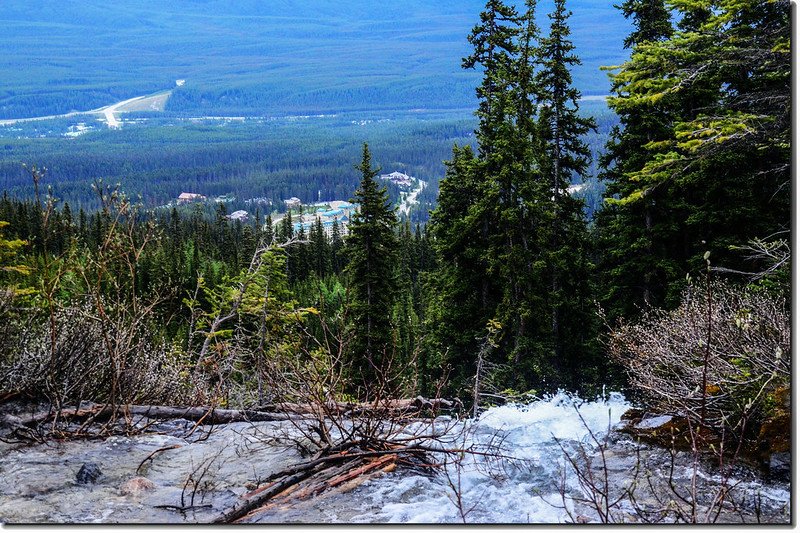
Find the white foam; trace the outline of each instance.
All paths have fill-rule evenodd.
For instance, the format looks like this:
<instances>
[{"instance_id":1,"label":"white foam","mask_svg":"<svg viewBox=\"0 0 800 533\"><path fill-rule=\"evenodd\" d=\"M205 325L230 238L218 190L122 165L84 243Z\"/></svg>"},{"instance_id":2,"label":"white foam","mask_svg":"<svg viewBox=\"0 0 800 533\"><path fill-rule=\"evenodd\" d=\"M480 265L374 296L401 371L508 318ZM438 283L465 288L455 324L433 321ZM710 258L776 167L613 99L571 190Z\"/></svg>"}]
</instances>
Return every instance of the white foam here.
<instances>
[{"instance_id":1,"label":"white foam","mask_svg":"<svg viewBox=\"0 0 800 533\"><path fill-rule=\"evenodd\" d=\"M459 471L453 464L448 468L449 478L443 473L431 478L398 474L377 479L369 485L370 512L356 517L359 522L426 523L447 523L462 522L462 512L467 523L558 523L567 521L570 515L563 508L556 472L562 460L562 452L553 438L590 442L590 432L598 434L608 430L630 406L621 394L611 394L608 399L586 402L562 392L553 396L527 404L508 405L489 409L476 421L461 422L461 434L456 440L465 448L480 451L496 444L503 458L466 454ZM461 493L461 510L457 504L456 493ZM567 500L567 508L572 510L572 502Z\"/></svg>"}]
</instances>

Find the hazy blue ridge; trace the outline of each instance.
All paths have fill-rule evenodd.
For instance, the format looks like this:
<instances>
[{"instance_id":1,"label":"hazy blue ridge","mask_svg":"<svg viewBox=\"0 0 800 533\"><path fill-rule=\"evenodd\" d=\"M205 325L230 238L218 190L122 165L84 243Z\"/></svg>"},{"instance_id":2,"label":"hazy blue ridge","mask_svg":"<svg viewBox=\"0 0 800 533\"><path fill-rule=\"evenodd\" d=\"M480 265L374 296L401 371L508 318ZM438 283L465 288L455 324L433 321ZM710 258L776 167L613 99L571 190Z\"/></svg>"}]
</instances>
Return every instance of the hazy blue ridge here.
<instances>
[{"instance_id":1,"label":"hazy blue ridge","mask_svg":"<svg viewBox=\"0 0 800 533\"><path fill-rule=\"evenodd\" d=\"M466 38L484 4L477 0L450 2L415 0L396 2L301 0L179 0L157 4L142 0L106 1L94 0L3 0L0 10L0 78L0 118L17 118L91 109L131 97L175 87L175 79L187 80L168 103L168 111L233 115L270 115L372 110L445 109L475 109L474 89L479 73L462 71L460 59L470 51ZM573 38L584 65L574 72L576 85L588 96L608 93L608 77L598 67L620 63L626 55L620 45L629 25L610 3L585 0L571 0ZM543 2L538 9L541 26L546 27L550 2Z\"/></svg>"}]
</instances>

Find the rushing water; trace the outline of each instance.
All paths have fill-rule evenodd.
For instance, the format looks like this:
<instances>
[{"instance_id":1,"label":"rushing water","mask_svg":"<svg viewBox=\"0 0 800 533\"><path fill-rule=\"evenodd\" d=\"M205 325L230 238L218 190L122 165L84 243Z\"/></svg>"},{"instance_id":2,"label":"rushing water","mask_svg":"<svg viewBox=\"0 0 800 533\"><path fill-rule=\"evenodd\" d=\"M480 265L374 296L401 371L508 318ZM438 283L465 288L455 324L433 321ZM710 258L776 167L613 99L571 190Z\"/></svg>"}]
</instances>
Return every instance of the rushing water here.
<instances>
[{"instance_id":1,"label":"rushing water","mask_svg":"<svg viewBox=\"0 0 800 533\"><path fill-rule=\"evenodd\" d=\"M479 453L467 453L459 464L448 464L446 474L434 477L394 475L395 479L384 478L372 483L372 499L380 509L375 514L358 516L356 520L398 522L452 522L505 523L516 522L547 523L562 522L569 517L562 507L561 490L561 474L566 470L561 446L571 451L582 445L588 449L593 445L590 432L596 435L605 434L630 406L621 395L612 394L607 401L582 402L560 394L551 398L524 405L509 405L490 409L476 421L466 423L459 438L463 447Z\"/></svg>"},{"instance_id":2,"label":"rushing water","mask_svg":"<svg viewBox=\"0 0 800 533\"><path fill-rule=\"evenodd\" d=\"M692 477L696 480L695 496L699 504L696 519L723 522L761 521L789 523L789 484L768 484L746 469L738 468L725 484L735 488L717 516L718 506L710 505L723 482L713 464L695 462L690 453L671 454L664 449L639 445L613 428L619 424L621 415L631 407L623 396L612 392L607 398L587 401L561 393L529 403L490 408L477 419L460 422L440 420L434 426L447 435L433 439L419 438L418 442L434 447L466 450L462 456L435 454L441 467L436 475L413 474L400 470L373 480L327 504L299 505L279 513L266 513L252 521L427 523L531 523L676 521L675 512L660 516L659 509L680 507L690 520L691 509L679 499L691 496ZM406 429L409 435L437 433L427 424ZM580 482L579 475L591 472L597 491ZM635 504L624 495L636 479L639 488L633 491ZM604 492L613 505L605 508ZM670 480L678 493L669 492ZM706 516L708 508L716 512Z\"/></svg>"},{"instance_id":3,"label":"rushing water","mask_svg":"<svg viewBox=\"0 0 800 533\"><path fill-rule=\"evenodd\" d=\"M611 508L610 521L642 521L640 510L653 511L669 505L670 496L664 487L669 475L685 497L694 477L698 502L710 502L722 482L719 473L708 464L698 469L689 454L670 455L666 450L639 446L618 432L610 431L630 405L619 393L593 401L583 401L562 393L526 404L487 409L477 420L457 421L444 418L406 428L407 436L429 447L464 450L461 454L433 453L433 459L441 466L434 475L418 470L400 469L364 483L349 492L336 491L292 504L283 505L248 519L255 522L520 523L598 522L604 519L586 498L599 495L581 485L577 472L592 472L597 486L615 499L629 487L636 474L664 492L641 490L636 495L636 507L625 497ZM215 428L210 435L183 437L178 429L171 434L108 438L104 441L65 442L15 449L0 445L0 522L66 522L208 522L269 474L303 460L293 449L276 445L275 439L290 435L292 428L280 423L257 424L232 424ZM789 484L768 484L745 469L737 469L727 484L734 486L735 507L726 503L717 520L789 522ZM206 472L196 498L203 506L189 512L171 510L193 491L184 489L188 478ZM74 474L87 461L96 462L104 473L95 485L77 485ZM146 476L155 487L138 493L128 493L120 487L137 475ZM161 450L136 472L143 460L156 450ZM598 442L607 446L602 454Z\"/></svg>"}]
</instances>

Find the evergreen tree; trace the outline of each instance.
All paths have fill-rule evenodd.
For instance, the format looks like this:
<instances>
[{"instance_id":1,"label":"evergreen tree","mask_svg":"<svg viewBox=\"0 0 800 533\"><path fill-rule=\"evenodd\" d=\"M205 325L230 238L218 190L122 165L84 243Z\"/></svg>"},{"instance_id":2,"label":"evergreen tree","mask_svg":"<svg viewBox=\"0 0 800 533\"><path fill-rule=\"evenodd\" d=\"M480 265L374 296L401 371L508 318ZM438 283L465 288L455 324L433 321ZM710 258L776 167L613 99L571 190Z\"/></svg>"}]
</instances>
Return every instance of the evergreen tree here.
<instances>
[{"instance_id":1,"label":"evergreen tree","mask_svg":"<svg viewBox=\"0 0 800 533\"><path fill-rule=\"evenodd\" d=\"M447 164L446 176L441 180L438 205L431 215L430 230L439 262L438 270L430 282L430 292L436 295L430 302L430 307L426 314L430 329L435 332L435 342L427 358L431 368L447 366L452 371L451 378L456 387L463 386L474 372L475 355L479 350L481 334L486 323L494 315L494 306L490 306L488 300L489 288L496 281L488 277L481 237L486 226L481 212L474 205L480 197L481 184L477 170L478 162L471 146L453 148L453 157Z\"/></svg>"},{"instance_id":2,"label":"evergreen tree","mask_svg":"<svg viewBox=\"0 0 800 533\"><path fill-rule=\"evenodd\" d=\"M268 214L266 219L262 236L264 244L268 245L273 244L274 240L274 231L273 222L271 214Z\"/></svg>"},{"instance_id":3,"label":"evergreen tree","mask_svg":"<svg viewBox=\"0 0 800 533\"><path fill-rule=\"evenodd\" d=\"M318 278L321 279L327 275L330 269L330 258L329 243L321 220L318 216L315 223L311 231L310 246L311 250L310 252L313 268Z\"/></svg>"},{"instance_id":4,"label":"evergreen tree","mask_svg":"<svg viewBox=\"0 0 800 533\"><path fill-rule=\"evenodd\" d=\"M58 242L57 250L54 250L56 254L64 253L71 244L71 242L74 236L74 222L71 209L69 203L65 202L62 208L61 213L57 236Z\"/></svg>"},{"instance_id":5,"label":"evergreen tree","mask_svg":"<svg viewBox=\"0 0 800 533\"><path fill-rule=\"evenodd\" d=\"M361 163L357 168L361 173L361 183L355 194L354 202L359 205L358 212L353 215L346 243L349 262L346 270L349 282L351 325L353 336L350 352L356 375L364 380L364 384L369 388L376 373L383 371L395 349L391 319L392 311L397 293L397 280L394 272L398 247L395 229L397 223L395 213L389 204L386 188L380 189L375 178L381 169L373 169L368 144L364 143Z\"/></svg>"},{"instance_id":6,"label":"evergreen tree","mask_svg":"<svg viewBox=\"0 0 800 533\"><path fill-rule=\"evenodd\" d=\"M431 218L431 228L441 262L434 284L437 298L432 299L428 319L435 324L436 342L429 360L432 365L447 364L453 368L456 386L465 383L473 373L475 358L486 322L493 318L503 297L503 262L508 224L514 225L514 183L522 166L519 146L524 143L515 124L519 105L517 100L518 70L517 56L520 18L515 8L497 0L489 0L468 39L474 50L461 64L466 69L481 68L483 77L477 90L479 123L477 131L478 151L477 157L469 147L454 147L453 158L447 165L447 174L440 184L439 203ZM446 353L446 361L438 359Z\"/></svg>"},{"instance_id":7,"label":"evergreen tree","mask_svg":"<svg viewBox=\"0 0 800 533\"><path fill-rule=\"evenodd\" d=\"M707 1L677 3L678 32L660 39L636 44L631 57L613 77L617 95L610 103L621 116L625 129L618 132L606 163L608 174L613 180L609 189L615 194L602 225L603 245L608 244L602 268L609 273L604 301L619 315L633 314L638 304L677 306L686 275L704 267L703 255L710 250L718 268L747 271L749 265L736 248L755 238L773 238L789 228L788 166L790 90L789 3L781 1L758 4L733 0L713 4Z\"/></svg>"},{"instance_id":8,"label":"evergreen tree","mask_svg":"<svg viewBox=\"0 0 800 533\"><path fill-rule=\"evenodd\" d=\"M277 237L279 242L283 243L287 242L293 238L294 234L293 221L291 208L286 213L286 215L281 219Z\"/></svg>"},{"instance_id":9,"label":"evergreen tree","mask_svg":"<svg viewBox=\"0 0 800 533\"><path fill-rule=\"evenodd\" d=\"M663 289L668 278L673 275L671 266L663 259L668 253L655 237L660 230L661 222L669 219L669 210L683 212L678 204L667 205L663 191L656 191L643 201L624 204L607 203L596 217L596 230L599 254L600 284L604 289L599 297L611 320L621 316L632 316L642 307L661 302L664 297ZM627 198L638 188L638 184L625 178L629 173L642 168L649 155L646 146L664 141L671 136L671 128L678 106L674 98L655 100L625 98L632 83L625 77L612 76L612 90L617 96L610 99L610 106L619 114L620 124L612 129L606 152L601 159L603 170L600 177L607 181L607 195ZM671 25L663 1L629 0L621 5L623 16L633 20L635 31L625 39L625 45L637 52L639 46L666 40L674 33ZM660 72L654 69L648 76L659 76Z\"/></svg>"},{"instance_id":10,"label":"evergreen tree","mask_svg":"<svg viewBox=\"0 0 800 533\"><path fill-rule=\"evenodd\" d=\"M468 37L468 41L473 47L473 53L462 60L462 68L473 69L479 66L483 69L483 77L481 85L476 89L479 105L477 112L480 122L478 132L480 150L485 153L491 152L495 138L501 138L505 132L499 126L505 122L505 117L509 110L509 101L512 96L511 86L515 69L514 58L517 51L516 38L519 33L519 17L514 7L507 5L500 0L489 0L480 15L481 23L475 26Z\"/></svg>"},{"instance_id":11,"label":"evergreen tree","mask_svg":"<svg viewBox=\"0 0 800 533\"><path fill-rule=\"evenodd\" d=\"M343 242L341 226L339 223L338 218L334 218L331 235L330 252L330 262L333 273L338 274L342 273L344 268L343 247Z\"/></svg>"},{"instance_id":12,"label":"evergreen tree","mask_svg":"<svg viewBox=\"0 0 800 533\"><path fill-rule=\"evenodd\" d=\"M86 213L82 207L79 209L78 222L78 233L81 244L86 245L88 241L88 234L87 230L88 226L88 221Z\"/></svg>"},{"instance_id":13,"label":"evergreen tree","mask_svg":"<svg viewBox=\"0 0 800 533\"><path fill-rule=\"evenodd\" d=\"M497 2L490 1L470 39L476 52L464 61L465 67L483 66L484 80L478 90L479 104L478 153L457 148L440 187L439 206L431 217L431 230L440 260L429 321L437 324L438 351L448 353L448 362L456 368L462 381L474 373L474 359L485 336L486 323L502 324L502 332L495 350L495 362L510 363L506 384L521 388L577 384L579 369L586 369L591 356L592 321L589 250L581 203L567 193L573 178L585 176L590 154L582 138L595 124L577 113L579 94L572 84L570 69L579 62L569 38L568 15L563 0L557 1L548 37L542 39L535 21L536 1L528 0L523 16Z\"/></svg>"},{"instance_id":14,"label":"evergreen tree","mask_svg":"<svg viewBox=\"0 0 800 533\"><path fill-rule=\"evenodd\" d=\"M641 43L662 40L671 36L673 31L669 10L666 8L664 0L625 0L618 7L626 19L631 19L635 29L623 42L625 48L632 48Z\"/></svg>"},{"instance_id":15,"label":"evergreen tree","mask_svg":"<svg viewBox=\"0 0 800 533\"><path fill-rule=\"evenodd\" d=\"M298 242L292 245L289 249L290 256L292 259L289 279L293 283L301 282L307 279L310 272L311 262L309 257L310 253L308 238L305 228L301 223L297 236Z\"/></svg>"}]
</instances>

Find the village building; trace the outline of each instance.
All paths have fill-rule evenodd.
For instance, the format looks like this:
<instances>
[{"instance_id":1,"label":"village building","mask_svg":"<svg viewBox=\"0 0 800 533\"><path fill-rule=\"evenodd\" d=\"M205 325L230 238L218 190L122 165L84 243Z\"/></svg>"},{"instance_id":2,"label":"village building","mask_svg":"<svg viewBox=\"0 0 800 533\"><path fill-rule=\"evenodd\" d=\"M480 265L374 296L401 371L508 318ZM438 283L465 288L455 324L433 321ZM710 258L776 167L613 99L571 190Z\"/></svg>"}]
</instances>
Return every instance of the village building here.
<instances>
[{"instance_id":1,"label":"village building","mask_svg":"<svg viewBox=\"0 0 800 533\"><path fill-rule=\"evenodd\" d=\"M182 192L177 199L177 204L183 204L196 201L202 201L206 199L206 196L196 193Z\"/></svg>"},{"instance_id":2,"label":"village building","mask_svg":"<svg viewBox=\"0 0 800 533\"><path fill-rule=\"evenodd\" d=\"M399 186L409 187L413 186L415 180L416 179L412 177L400 172L396 171L391 173L379 176L381 179L390 181L395 184Z\"/></svg>"},{"instance_id":3,"label":"village building","mask_svg":"<svg viewBox=\"0 0 800 533\"><path fill-rule=\"evenodd\" d=\"M244 210L237 210L232 213L226 217L230 220L235 221L240 221L245 222L248 220L249 216L248 212Z\"/></svg>"},{"instance_id":4,"label":"village building","mask_svg":"<svg viewBox=\"0 0 800 533\"><path fill-rule=\"evenodd\" d=\"M318 208L314 211L308 212L298 217L294 218L293 229L296 234L302 229L307 236L315 226L318 218L322 224L324 231L328 237L332 236L334 224L338 222L340 235L345 236L348 232L348 225L351 220L353 213L357 210L358 206L346 201L332 201L325 203L318 203L312 206Z\"/></svg>"},{"instance_id":5,"label":"village building","mask_svg":"<svg viewBox=\"0 0 800 533\"><path fill-rule=\"evenodd\" d=\"M293 197L283 201L287 209L297 209L301 207L302 203L300 199L296 197Z\"/></svg>"}]
</instances>

